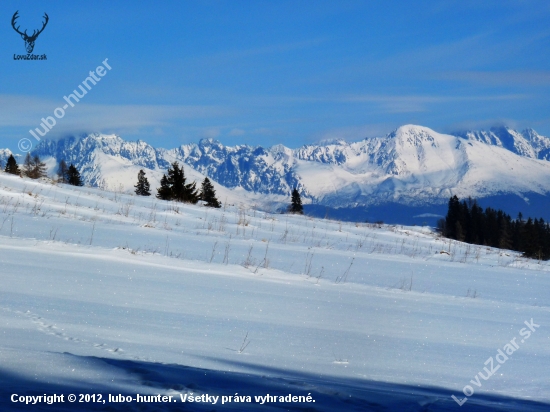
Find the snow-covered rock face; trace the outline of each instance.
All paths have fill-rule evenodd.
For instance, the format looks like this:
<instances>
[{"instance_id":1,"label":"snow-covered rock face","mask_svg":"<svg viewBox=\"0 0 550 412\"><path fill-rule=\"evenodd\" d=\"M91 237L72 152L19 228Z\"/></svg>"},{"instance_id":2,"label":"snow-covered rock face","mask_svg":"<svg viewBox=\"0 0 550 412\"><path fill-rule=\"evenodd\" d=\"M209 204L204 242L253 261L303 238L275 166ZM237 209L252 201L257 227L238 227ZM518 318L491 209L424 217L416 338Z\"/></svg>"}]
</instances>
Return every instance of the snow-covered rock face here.
<instances>
[{"instance_id":1,"label":"snow-covered rock face","mask_svg":"<svg viewBox=\"0 0 550 412\"><path fill-rule=\"evenodd\" d=\"M280 194L285 195L290 193L293 188L298 182L284 156L276 159L270 151L261 147L253 147L245 145L230 147L223 146L220 142L212 139L203 139L197 144L184 145L177 149L171 150L164 153L165 158L171 158L182 161L201 173L210 177L221 184L229 188L242 188L251 192Z\"/></svg>"},{"instance_id":2,"label":"snow-covered rock face","mask_svg":"<svg viewBox=\"0 0 550 412\"><path fill-rule=\"evenodd\" d=\"M550 191L550 163L537 159L550 160L550 140L531 129L520 132L507 128L497 128L486 131L465 132L459 136L441 134L425 127L406 124L386 136L350 143L340 140L293 149L278 145L268 148L243 145L228 147L213 139L203 139L197 144L188 144L169 150L153 147L142 141L128 142L115 135L92 134L81 138L68 138L57 141L42 141L32 153L42 157L74 163L81 173L86 184L103 187L132 189L140 167L146 169L153 189L171 162L177 161L187 165L186 172L192 180L207 176L226 188L244 190L250 193L288 196L294 187L298 188L306 203L311 202L334 207L380 204L388 201L415 205L445 202L450 195L480 197L506 193L520 193L533 192L544 194Z\"/></svg>"},{"instance_id":3,"label":"snow-covered rock face","mask_svg":"<svg viewBox=\"0 0 550 412\"><path fill-rule=\"evenodd\" d=\"M156 174L161 176L160 169L168 167L165 161L159 166L156 156L156 149L142 141L128 142L116 135L106 135L95 133L81 138L70 137L56 141L50 140L42 140L31 153L38 154L44 161L53 158L58 162L63 159L69 164L74 164L80 172L85 183L94 186L112 189L118 189L121 184L126 190L133 185L140 167L158 172ZM49 172L55 174L55 168Z\"/></svg>"},{"instance_id":4,"label":"snow-covered rock face","mask_svg":"<svg viewBox=\"0 0 550 412\"><path fill-rule=\"evenodd\" d=\"M534 130L529 128L521 132L505 127L496 127L486 131L467 131L456 134L470 140L474 140L504 148L513 152L521 156L537 159L550 160L550 138L540 135Z\"/></svg>"}]
</instances>

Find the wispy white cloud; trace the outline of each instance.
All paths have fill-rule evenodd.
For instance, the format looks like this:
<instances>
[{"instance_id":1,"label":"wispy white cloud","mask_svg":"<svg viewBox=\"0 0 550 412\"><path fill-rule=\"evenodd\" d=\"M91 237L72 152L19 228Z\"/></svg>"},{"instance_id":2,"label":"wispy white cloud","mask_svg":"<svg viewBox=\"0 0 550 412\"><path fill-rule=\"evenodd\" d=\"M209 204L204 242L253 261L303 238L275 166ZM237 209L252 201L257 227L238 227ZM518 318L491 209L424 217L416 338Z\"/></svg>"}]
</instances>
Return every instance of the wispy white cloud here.
<instances>
[{"instance_id":1,"label":"wispy white cloud","mask_svg":"<svg viewBox=\"0 0 550 412\"><path fill-rule=\"evenodd\" d=\"M526 99L530 95L522 94L505 94L460 96L462 95L367 95L350 95L337 98L338 101L350 103L373 103L378 104L386 113L400 113L421 112L429 110L429 105L448 103L471 102L497 101Z\"/></svg>"},{"instance_id":2,"label":"wispy white cloud","mask_svg":"<svg viewBox=\"0 0 550 412\"><path fill-rule=\"evenodd\" d=\"M526 70L522 71L457 71L443 72L436 77L447 80L473 83L477 85L504 86L537 86L550 86L550 71L533 71Z\"/></svg>"},{"instance_id":3,"label":"wispy white cloud","mask_svg":"<svg viewBox=\"0 0 550 412\"><path fill-rule=\"evenodd\" d=\"M295 103L335 103L358 104L372 104L376 111L382 111L388 113L410 113L427 111L434 105L468 102L512 101L517 100L527 99L533 96L522 93L505 93L503 94L486 94L472 95L434 94L430 95L418 94L406 94L402 95L392 94L354 94L338 95L316 96L298 96L276 97L274 100L280 103L285 101Z\"/></svg>"},{"instance_id":4,"label":"wispy white cloud","mask_svg":"<svg viewBox=\"0 0 550 412\"><path fill-rule=\"evenodd\" d=\"M315 47L320 45L327 41L327 38L315 38L315 39L293 42L267 45L253 48L229 50L204 56L199 58L202 64L205 60L214 61L247 58L262 55L286 53L293 51L306 49L311 47Z\"/></svg>"},{"instance_id":5,"label":"wispy white cloud","mask_svg":"<svg viewBox=\"0 0 550 412\"><path fill-rule=\"evenodd\" d=\"M228 133L229 136L241 136L246 134L245 130L244 130L240 128L232 128Z\"/></svg>"},{"instance_id":6,"label":"wispy white cloud","mask_svg":"<svg viewBox=\"0 0 550 412\"><path fill-rule=\"evenodd\" d=\"M257 128L251 131L251 134L256 135L268 136L272 136L280 134L280 132L274 129L265 127L259 127L261 128Z\"/></svg>"},{"instance_id":7,"label":"wispy white cloud","mask_svg":"<svg viewBox=\"0 0 550 412\"><path fill-rule=\"evenodd\" d=\"M210 127L203 129L201 132L201 137L204 138L210 139L214 139L220 136L221 133L219 128L215 127Z\"/></svg>"},{"instance_id":8,"label":"wispy white cloud","mask_svg":"<svg viewBox=\"0 0 550 412\"><path fill-rule=\"evenodd\" d=\"M90 104L79 102L73 107L67 108L64 117L56 120L56 124L51 132L51 136L61 133L67 133L85 131L113 130L134 133L143 128L153 128L158 132L164 126L169 126L186 119L206 119L229 115L233 113L232 109L219 106L177 105L112 105ZM0 95L0 105L3 109L0 113L0 127L26 127L33 129L39 126L41 119L53 115L55 109L64 105L64 100L50 100L29 96L7 95Z\"/></svg>"},{"instance_id":9,"label":"wispy white cloud","mask_svg":"<svg viewBox=\"0 0 550 412\"><path fill-rule=\"evenodd\" d=\"M467 120L455 123L449 125L444 128L443 132L448 133L454 133L463 131L474 130L487 130L493 127L506 126L515 129L519 129L524 127L521 123L514 119L496 118L492 119Z\"/></svg>"}]
</instances>

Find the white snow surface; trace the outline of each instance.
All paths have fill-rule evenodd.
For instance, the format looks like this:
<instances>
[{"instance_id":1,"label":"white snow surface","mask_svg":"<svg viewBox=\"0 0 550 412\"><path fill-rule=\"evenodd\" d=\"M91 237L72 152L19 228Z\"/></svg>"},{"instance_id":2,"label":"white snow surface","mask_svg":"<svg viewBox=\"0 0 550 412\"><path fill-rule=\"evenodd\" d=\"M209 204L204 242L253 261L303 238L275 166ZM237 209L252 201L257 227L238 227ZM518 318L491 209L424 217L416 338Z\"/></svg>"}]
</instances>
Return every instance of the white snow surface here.
<instances>
[{"instance_id":1,"label":"white snow surface","mask_svg":"<svg viewBox=\"0 0 550 412\"><path fill-rule=\"evenodd\" d=\"M475 391L463 408L482 410L545 410L550 400L550 264L522 258L518 253L451 241L437 236L430 228L344 223L291 215L275 215L236 205L215 209L123 194L94 188L78 188L0 174L0 381L2 410L41 410L48 405L27 406L9 401L11 394L21 395L87 393L144 395L159 394L173 395L178 402L166 404L109 403L71 405L77 410L355 410L460 410L451 395L464 399L463 388L469 384ZM274 394L312 396L316 403L286 404L231 403L211 405L180 403L180 394L234 396L237 391L240 396ZM490 378L475 386L475 376L515 337L519 347ZM519 331L531 320L540 327L522 342ZM53 410L73 410L69 404L58 404Z\"/></svg>"}]
</instances>

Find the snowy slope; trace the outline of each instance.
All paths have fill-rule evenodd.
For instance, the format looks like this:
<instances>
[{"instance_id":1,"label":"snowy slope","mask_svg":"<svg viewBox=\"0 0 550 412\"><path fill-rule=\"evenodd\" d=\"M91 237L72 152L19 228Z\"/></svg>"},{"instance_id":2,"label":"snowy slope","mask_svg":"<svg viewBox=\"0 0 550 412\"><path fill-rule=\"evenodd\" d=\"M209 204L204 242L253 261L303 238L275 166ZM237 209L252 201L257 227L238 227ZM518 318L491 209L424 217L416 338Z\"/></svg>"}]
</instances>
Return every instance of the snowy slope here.
<instances>
[{"instance_id":1,"label":"snowy slope","mask_svg":"<svg viewBox=\"0 0 550 412\"><path fill-rule=\"evenodd\" d=\"M525 260L516 253L446 241L435 236L429 229L332 222L299 216L275 215L235 206L215 210L95 189L42 183L0 173L0 374L1 410L31 409L9 401L10 394L76 393L173 395L178 401L171 404L116 404L57 405L57 410L242 410L411 410L459 410L451 395L462 399L465 385L471 385L476 392L466 400L467 410L547 410L550 399L548 368L550 357L549 263ZM237 392L241 395L289 394L314 397L316 403L259 405L253 404L198 405L180 402L180 394L233 396ZM471 381L492 357L532 319L540 326L493 376L474 387Z\"/></svg>"}]
</instances>

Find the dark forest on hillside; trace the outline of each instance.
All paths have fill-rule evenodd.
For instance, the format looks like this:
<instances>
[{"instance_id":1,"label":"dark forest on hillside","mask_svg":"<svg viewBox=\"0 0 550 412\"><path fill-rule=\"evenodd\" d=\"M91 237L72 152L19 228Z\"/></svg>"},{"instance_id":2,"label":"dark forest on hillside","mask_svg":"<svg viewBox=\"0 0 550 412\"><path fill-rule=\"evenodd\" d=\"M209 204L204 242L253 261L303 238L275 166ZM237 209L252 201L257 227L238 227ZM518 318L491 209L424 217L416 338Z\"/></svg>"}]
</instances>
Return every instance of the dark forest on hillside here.
<instances>
[{"instance_id":1,"label":"dark forest on hillside","mask_svg":"<svg viewBox=\"0 0 550 412\"><path fill-rule=\"evenodd\" d=\"M515 220L501 210L496 210L488 207L484 210L478 205L477 201L470 198L461 202L456 195L449 199L448 211L445 219L441 219L438 223L438 228L445 237L469 243L513 250L521 252L527 257L545 260L550 259L550 225L542 219L524 219L521 212Z\"/></svg>"}]
</instances>

